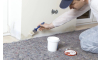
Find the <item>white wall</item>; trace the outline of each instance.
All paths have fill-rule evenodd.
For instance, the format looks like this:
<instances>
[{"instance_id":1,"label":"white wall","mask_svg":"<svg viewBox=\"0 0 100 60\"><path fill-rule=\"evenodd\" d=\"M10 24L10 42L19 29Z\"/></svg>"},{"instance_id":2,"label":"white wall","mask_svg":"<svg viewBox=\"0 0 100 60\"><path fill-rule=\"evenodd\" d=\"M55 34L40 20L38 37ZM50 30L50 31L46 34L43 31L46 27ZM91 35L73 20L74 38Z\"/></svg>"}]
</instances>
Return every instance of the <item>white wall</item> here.
<instances>
[{"instance_id":1,"label":"white wall","mask_svg":"<svg viewBox=\"0 0 100 60\"><path fill-rule=\"evenodd\" d=\"M7 23L7 0L4 0L3 3L3 33L7 33L8 32Z\"/></svg>"},{"instance_id":2,"label":"white wall","mask_svg":"<svg viewBox=\"0 0 100 60\"><path fill-rule=\"evenodd\" d=\"M10 32L12 36L18 39L21 39L21 14L22 4L22 0L8 0L8 23Z\"/></svg>"},{"instance_id":3,"label":"white wall","mask_svg":"<svg viewBox=\"0 0 100 60\"><path fill-rule=\"evenodd\" d=\"M75 19L69 22L68 23L61 26L48 31L46 30L41 32L39 30L38 33L34 36L33 37L29 36L30 31L31 31L36 27L38 27L36 26L42 22L50 23L54 20L60 15L69 10L69 8L65 9L61 9L60 10L59 5L61 1L62 0L22 0L22 12L21 19L22 17L21 24L21 39L26 39L35 37L46 36L54 34L62 33L72 31L75 29L76 21ZM51 9L58 10L58 14L51 14L51 10L53 10Z\"/></svg>"},{"instance_id":4,"label":"white wall","mask_svg":"<svg viewBox=\"0 0 100 60\"><path fill-rule=\"evenodd\" d=\"M20 40L32 38L44 36L47 36L55 34L67 32L75 30L76 20L76 19L73 20L59 27L49 30L42 31L38 31L38 33L32 37L32 36L29 35L29 34L33 29L37 27L37 25L41 23L42 22L50 23L54 20L59 16L65 12L69 10L69 8L65 9L61 9L59 6L59 5L61 1L62 0L8 0L8 8L9 6L8 11L8 17L9 23L8 21L9 28L9 32L10 30L11 35ZM51 14L51 10L53 10L51 9L58 10L58 14Z\"/></svg>"}]
</instances>

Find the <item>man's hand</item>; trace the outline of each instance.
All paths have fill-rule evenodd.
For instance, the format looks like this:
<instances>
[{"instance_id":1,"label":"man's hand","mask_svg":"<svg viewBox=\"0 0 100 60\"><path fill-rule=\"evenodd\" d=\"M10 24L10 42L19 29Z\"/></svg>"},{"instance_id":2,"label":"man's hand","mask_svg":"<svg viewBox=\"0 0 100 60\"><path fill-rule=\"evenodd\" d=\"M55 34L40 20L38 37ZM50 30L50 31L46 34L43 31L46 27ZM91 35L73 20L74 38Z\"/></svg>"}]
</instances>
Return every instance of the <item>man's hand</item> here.
<instances>
[{"instance_id":1,"label":"man's hand","mask_svg":"<svg viewBox=\"0 0 100 60\"><path fill-rule=\"evenodd\" d=\"M54 28L54 27L52 23L50 24L44 23L42 26L40 23L38 26L40 25L41 27L40 26L39 31L41 31L45 29L49 30L50 29Z\"/></svg>"}]
</instances>

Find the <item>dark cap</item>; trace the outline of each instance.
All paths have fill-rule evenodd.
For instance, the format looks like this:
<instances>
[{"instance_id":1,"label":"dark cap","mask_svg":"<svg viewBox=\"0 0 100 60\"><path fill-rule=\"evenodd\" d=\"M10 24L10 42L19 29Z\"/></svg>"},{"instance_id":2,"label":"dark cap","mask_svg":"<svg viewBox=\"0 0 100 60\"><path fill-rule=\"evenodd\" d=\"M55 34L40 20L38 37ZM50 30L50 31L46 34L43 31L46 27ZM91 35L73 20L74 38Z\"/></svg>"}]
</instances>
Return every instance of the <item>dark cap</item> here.
<instances>
[{"instance_id":1,"label":"dark cap","mask_svg":"<svg viewBox=\"0 0 100 60\"><path fill-rule=\"evenodd\" d=\"M74 0L62 0L60 4L60 8L64 9L68 7L72 2Z\"/></svg>"}]
</instances>

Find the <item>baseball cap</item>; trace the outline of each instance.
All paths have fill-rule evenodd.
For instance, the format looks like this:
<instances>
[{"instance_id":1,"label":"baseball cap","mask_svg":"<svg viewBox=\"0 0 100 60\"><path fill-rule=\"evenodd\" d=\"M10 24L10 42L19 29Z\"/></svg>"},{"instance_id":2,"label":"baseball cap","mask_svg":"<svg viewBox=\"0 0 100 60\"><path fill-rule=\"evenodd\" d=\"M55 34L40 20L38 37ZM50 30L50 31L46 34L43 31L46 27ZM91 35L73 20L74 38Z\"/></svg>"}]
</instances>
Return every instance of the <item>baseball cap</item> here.
<instances>
[{"instance_id":1,"label":"baseball cap","mask_svg":"<svg viewBox=\"0 0 100 60\"><path fill-rule=\"evenodd\" d=\"M68 7L72 2L74 0L62 0L60 4L60 8L64 9Z\"/></svg>"}]
</instances>

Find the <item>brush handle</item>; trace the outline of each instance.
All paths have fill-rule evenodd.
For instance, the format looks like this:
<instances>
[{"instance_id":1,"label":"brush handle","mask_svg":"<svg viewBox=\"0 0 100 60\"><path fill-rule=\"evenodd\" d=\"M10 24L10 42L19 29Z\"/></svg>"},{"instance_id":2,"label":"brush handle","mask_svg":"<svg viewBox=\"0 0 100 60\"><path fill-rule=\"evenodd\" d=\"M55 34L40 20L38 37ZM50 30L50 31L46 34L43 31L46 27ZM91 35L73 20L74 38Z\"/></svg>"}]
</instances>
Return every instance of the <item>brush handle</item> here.
<instances>
[{"instance_id":1,"label":"brush handle","mask_svg":"<svg viewBox=\"0 0 100 60\"><path fill-rule=\"evenodd\" d=\"M35 29L37 32L37 29L41 27L40 25L36 28ZM41 25L42 25L46 22L42 22Z\"/></svg>"}]
</instances>

